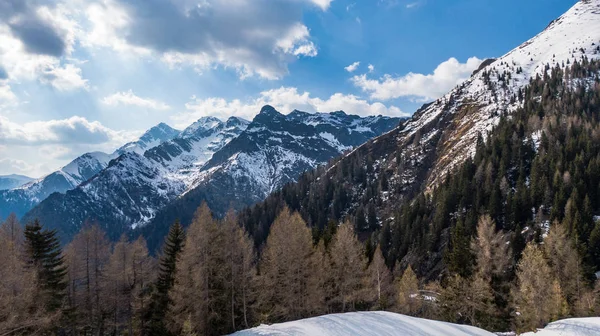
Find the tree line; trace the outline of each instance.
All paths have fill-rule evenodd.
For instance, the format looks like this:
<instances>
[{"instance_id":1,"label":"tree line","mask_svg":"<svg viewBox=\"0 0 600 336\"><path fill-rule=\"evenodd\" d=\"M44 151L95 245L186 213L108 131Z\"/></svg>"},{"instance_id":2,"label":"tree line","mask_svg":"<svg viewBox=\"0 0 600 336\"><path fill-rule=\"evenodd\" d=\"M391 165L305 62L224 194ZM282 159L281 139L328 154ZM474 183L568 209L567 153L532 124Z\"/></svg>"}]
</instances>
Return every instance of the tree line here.
<instances>
[{"instance_id":1,"label":"tree line","mask_svg":"<svg viewBox=\"0 0 600 336\"><path fill-rule=\"evenodd\" d=\"M380 246L370 251L358 238L351 223L347 222L334 228L330 239L315 242L308 226L299 214L284 208L274 221L264 247L258 253L251 239L231 211L224 219L215 219L205 204L198 209L191 225L185 231L178 222L172 225L158 261L149 255L142 237L130 243L125 238L111 245L98 225L88 225L63 251L59 245L55 232L44 230L38 221L27 225L23 231L13 215L0 226L0 301L0 329L3 335L220 335L262 324L281 322L331 313L366 310L386 310L415 316L470 324L492 330L507 330L530 331L556 319L569 316L593 316L600 313L600 284L591 287L583 281L577 252L561 223L552 226L543 244L533 241L526 244L518 263L514 264L509 235L498 229L490 216L479 217L475 235L466 246L475 260L471 275L464 276L452 271L443 281L428 281L417 276L410 265L403 267L398 262L391 268L387 266Z\"/></svg>"}]
</instances>

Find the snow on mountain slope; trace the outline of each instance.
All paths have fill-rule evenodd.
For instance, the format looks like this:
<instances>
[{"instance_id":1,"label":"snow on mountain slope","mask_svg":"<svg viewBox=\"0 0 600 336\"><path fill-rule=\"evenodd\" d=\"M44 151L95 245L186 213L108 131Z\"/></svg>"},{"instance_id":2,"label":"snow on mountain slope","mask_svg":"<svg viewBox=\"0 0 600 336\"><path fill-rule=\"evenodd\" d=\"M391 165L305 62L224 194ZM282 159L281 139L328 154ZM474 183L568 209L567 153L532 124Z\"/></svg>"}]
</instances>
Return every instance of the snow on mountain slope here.
<instances>
[{"instance_id":1,"label":"snow on mountain slope","mask_svg":"<svg viewBox=\"0 0 600 336\"><path fill-rule=\"evenodd\" d=\"M358 312L327 315L271 325L264 325L254 328L237 332L231 335L242 336L260 335L267 336L311 336L315 335L324 336L345 336L349 335L358 336L376 335L383 336L493 336L493 333L474 327L418 318L387 312L377 311L379 312Z\"/></svg>"},{"instance_id":2,"label":"snow on mountain slope","mask_svg":"<svg viewBox=\"0 0 600 336\"><path fill-rule=\"evenodd\" d=\"M422 138L413 147L422 145L424 140L436 137L438 132L445 132L437 146L437 158L428 179L428 186L432 187L444 177L451 169L474 153L478 133L484 137L499 121L501 113L513 111L522 104L518 98L519 90L528 84L530 79L538 75L543 76L544 72L556 66L564 67L583 57L590 59L600 58L600 0L588 0L579 2L563 15L552 22L544 31L480 70L469 79L427 107L406 123L404 128L397 136L398 142L406 144L414 139L415 134ZM451 125L444 129L443 125Z\"/></svg>"},{"instance_id":3,"label":"snow on mountain slope","mask_svg":"<svg viewBox=\"0 0 600 336\"><path fill-rule=\"evenodd\" d=\"M203 118L174 138L146 151L142 155L135 151L124 154L112 161L108 167L75 189L64 194L54 194L25 215L24 220L39 218L46 226L59 229L62 238L67 241L76 233L86 219L93 219L104 225L111 238L116 238L131 228L146 223L154 217L155 212L183 193L190 186L202 167L216 152L241 133L247 126L249 122L239 118L232 117L225 122L213 122L207 118Z\"/></svg>"},{"instance_id":4,"label":"snow on mountain slope","mask_svg":"<svg viewBox=\"0 0 600 336\"><path fill-rule=\"evenodd\" d=\"M238 191L245 183L244 190L250 191L254 199L250 204L265 197L285 184L294 181L302 172L314 168L343 153L396 126L401 119L378 116L364 118L348 115L341 111L330 113L319 113L311 114L295 110L287 115L283 115L270 106L265 106L241 136L229 144L219 153L208 162L202 174L192 187L197 187L204 183L212 183L216 175L225 175L233 180L232 190Z\"/></svg>"},{"instance_id":5,"label":"snow on mountain slope","mask_svg":"<svg viewBox=\"0 0 600 336\"><path fill-rule=\"evenodd\" d=\"M574 318L561 320L548 324L544 329L540 329L536 332L523 333L521 336L595 336L600 335L600 317L591 317L589 318Z\"/></svg>"},{"instance_id":6,"label":"snow on mountain slope","mask_svg":"<svg viewBox=\"0 0 600 336\"><path fill-rule=\"evenodd\" d=\"M238 210L263 200L271 193L286 184L296 181L303 172L310 170L369 140L394 128L400 123L401 119L382 116L361 117L347 114L341 111L330 113L309 113L297 111L284 115L267 105L263 107L244 132L217 152L213 156L198 173L182 195L157 213L155 218L141 230L152 248L161 244L170 224L177 218L185 225L189 224L196 209L202 202L206 202L215 215L220 216L231 208Z\"/></svg>"},{"instance_id":7,"label":"snow on mountain slope","mask_svg":"<svg viewBox=\"0 0 600 336\"><path fill-rule=\"evenodd\" d=\"M147 150L151 148L155 147L164 142L172 139L178 136L181 133L177 130L172 128L168 125L164 123L161 123L153 127L146 132L136 141L128 143L123 146L115 151L119 154L123 154L127 152L135 152L139 154L143 154Z\"/></svg>"},{"instance_id":8,"label":"snow on mountain slope","mask_svg":"<svg viewBox=\"0 0 600 336\"><path fill-rule=\"evenodd\" d=\"M5 217L12 212L16 213L19 218L29 210L55 192L63 193L76 187L89 179L108 166L109 162L122 154L130 152L142 153L147 149L152 148L157 144L170 139L179 133L179 132L162 123L146 131L137 141L126 144L111 154L99 152L86 153L78 157L62 168L52 173L9 190L0 191L0 217Z\"/></svg>"}]
</instances>

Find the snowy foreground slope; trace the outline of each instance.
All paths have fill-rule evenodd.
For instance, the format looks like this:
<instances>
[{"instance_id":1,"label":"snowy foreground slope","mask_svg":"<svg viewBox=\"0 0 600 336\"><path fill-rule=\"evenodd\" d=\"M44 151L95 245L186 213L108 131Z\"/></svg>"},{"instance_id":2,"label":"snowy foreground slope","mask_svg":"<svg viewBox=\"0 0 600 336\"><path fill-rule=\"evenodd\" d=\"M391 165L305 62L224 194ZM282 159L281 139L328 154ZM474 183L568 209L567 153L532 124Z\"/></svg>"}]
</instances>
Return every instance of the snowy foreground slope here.
<instances>
[{"instance_id":1,"label":"snowy foreground slope","mask_svg":"<svg viewBox=\"0 0 600 336\"><path fill-rule=\"evenodd\" d=\"M576 318L561 320L549 324L543 329L541 329L534 333L533 332L522 334L522 336L585 336L600 335L600 317L593 317L591 318Z\"/></svg>"},{"instance_id":2,"label":"snowy foreground slope","mask_svg":"<svg viewBox=\"0 0 600 336\"><path fill-rule=\"evenodd\" d=\"M493 336L494 334L478 328L473 327L417 318L388 312L355 312L353 313L335 314L327 315L295 321L270 325L262 325L258 327L238 332L232 335L243 336L259 335L288 336L311 336L315 335L324 336L344 336L348 335L361 336L366 335L399 336L415 335L422 336L438 336L442 335L455 336Z\"/></svg>"},{"instance_id":3,"label":"snowy foreground slope","mask_svg":"<svg viewBox=\"0 0 600 336\"><path fill-rule=\"evenodd\" d=\"M344 335L363 336L368 335L391 336L472 336L487 335L491 336L496 334L474 327L412 317L389 312L359 312L327 315L289 322L270 325L262 325L258 327L238 332L232 335L241 336L250 336L254 335L273 336L340 336ZM561 320L552 323L536 332L522 334L522 336L595 336L600 335L600 317L593 318L577 318Z\"/></svg>"}]
</instances>

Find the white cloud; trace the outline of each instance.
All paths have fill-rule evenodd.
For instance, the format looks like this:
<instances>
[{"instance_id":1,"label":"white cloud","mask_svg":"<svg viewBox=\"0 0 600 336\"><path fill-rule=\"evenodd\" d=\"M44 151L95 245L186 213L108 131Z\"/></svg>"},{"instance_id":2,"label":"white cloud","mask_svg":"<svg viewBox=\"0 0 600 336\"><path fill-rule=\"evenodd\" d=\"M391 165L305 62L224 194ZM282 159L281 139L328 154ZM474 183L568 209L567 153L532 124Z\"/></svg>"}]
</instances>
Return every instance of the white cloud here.
<instances>
[{"instance_id":1,"label":"white cloud","mask_svg":"<svg viewBox=\"0 0 600 336\"><path fill-rule=\"evenodd\" d=\"M68 7L61 3L51 2L44 6L42 2L24 2L22 6L12 7L18 10L10 12L11 6L8 7L10 13L0 13L0 18L5 15L4 20L0 19L0 64L6 71L11 81L32 80L38 79L43 83L51 85L60 90L69 90L85 87L87 81L81 78L81 70L70 64L61 67L61 58L70 56L74 50L77 36L81 34L79 25L75 19L73 9ZM17 23L24 31L20 34L16 33L11 25ZM38 7L33 7L34 3Z\"/></svg>"},{"instance_id":2,"label":"white cloud","mask_svg":"<svg viewBox=\"0 0 600 336\"><path fill-rule=\"evenodd\" d=\"M104 126L99 121L89 121L85 118L76 116L67 119L29 122L28 123L20 124L10 121L8 118L0 116L0 142L20 146L34 146L52 144L79 145L84 144L92 145L107 144L123 144L133 139L132 133L113 130Z\"/></svg>"},{"instance_id":3,"label":"white cloud","mask_svg":"<svg viewBox=\"0 0 600 336\"><path fill-rule=\"evenodd\" d=\"M406 6L404 6L408 9L411 9L419 6L422 3L419 1L415 2L414 2L406 4Z\"/></svg>"},{"instance_id":4,"label":"white cloud","mask_svg":"<svg viewBox=\"0 0 600 336\"><path fill-rule=\"evenodd\" d=\"M318 6L324 11L328 9L333 1L334 0L309 0Z\"/></svg>"},{"instance_id":5,"label":"white cloud","mask_svg":"<svg viewBox=\"0 0 600 336\"><path fill-rule=\"evenodd\" d=\"M17 102L17 98L13 92L9 84L5 81L0 80L0 110L6 107L14 104Z\"/></svg>"},{"instance_id":6,"label":"white cloud","mask_svg":"<svg viewBox=\"0 0 600 336\"><path fill-rule=\"evenodd\" d=\"M372 73L375 69L375 67L371 64L369 64L368 67L369 72Z\"/></svg>"},{"instance_id":7,"label":"white cloud","mask_svg":"<svg viewBox=\"0 0 600 336\"><path fill-rule=\"evenodd\" d=\"M10 158L2 158L0 161L0 172L7 172L19 174L28 175L35 171L37 168L22 160Z\"/></svg>"},{"instance_id":8,"label":"white cloud","mask_svg":"<svg viewBox=\"0 0 600 336\"><path fill-rule=\"evenodd\" d=\"M212 98L202 99L194 97L186 105L187 111L176 114L172 118L175 122L177 127L184 128L196 120L204 116L215 116L224 119L230 116L237 116L248 119L252 119L264 105L271 105L282 113L288 113L296 109L308 112L329 112L342 110L350 114L363 115L376 115L409 116L398 108L394 106L387 106L378 102L372 103L353 95L347 95L339 93L334 94L327 99L323 99L311 96L309 92L300 93L295 87L282 87L262 92L259 97L245 101L237 99L231 100L220 98Z\"/></svg>"},{"instance_id":9,"label":"white cloud","mask_svg":"<svg viewBox=\"0 0 600 336\"><path fill-rule=\"evenodd\" d=\"M348 66L344 68L346 71L351 73L355 71L360 66L360 62L358 61L357 61Z\"/></svg>"},{"instance_id":10,"label":"white cloud","mask_svg":"<svg viewBox=\"0 0 600 336\"><path fill-rule=\"evenodd\" d=\"M308 2L324 10L330 7L332 0L273 1L269 0L236 0L234 5L227 1L215 0L203 0L200 4L186 0L149 2L140 0L103 0L89 3L81 10L89 27L81 33L81 44L89 48L99 47L110 48L125 55L156 57L171 66L190 66L200 71L217 66L235 69L242 78L255 75L267 79L279 79L288 73L287 65L299 57L315 57L319 51L311 39L309 30L302 22L302 11Z\"/></svg>"},{"instance_id":11,"label":"white cloud","mask_svg":"<svg viewBox=\"0 0 600 336\"><path fill-rule=\"evenodd\" d=\"M166 110L170 109L170 106L160 101L149 98L143 98L138 96L134 94L132 90L125 92L118 92L106 97L102 98L102 103L111 106L128 105L151 109L158 110Z\"/></svg>"},{"instance_id":12,"label":"white cloud","mask_svg":"<svg viewBox=\"0 0 600 336\"><path fill-rule=\"evenodd\" d=\"M354 85L360 88L365 92L369 93L371 99L387 100L402 97L417 97L423 100L431 100L439 98L458 84L469 78L472 72L478 68L482 61L476 57L471 57L464 63L460 63L456 58L452 58L438 65L432 74L425 75L411 72L404 76L396 77L389 75L385 75L379 79L369 79L366 74L354 76L352 79Z\"/></svg>"},{"instance_id":13,"label":"white cloud","mask_svg":"<svg viewBox=\"0 0 600 336\"><path fill-rule=\"evenodd\" d=\"M41 82L52 86L60 91L71 91L79 89L88 89L88 80L82 77L81 69L72 64L67 64L63 67L50 67L42 71L40 78Z\"/></svg>"}]
</instances>

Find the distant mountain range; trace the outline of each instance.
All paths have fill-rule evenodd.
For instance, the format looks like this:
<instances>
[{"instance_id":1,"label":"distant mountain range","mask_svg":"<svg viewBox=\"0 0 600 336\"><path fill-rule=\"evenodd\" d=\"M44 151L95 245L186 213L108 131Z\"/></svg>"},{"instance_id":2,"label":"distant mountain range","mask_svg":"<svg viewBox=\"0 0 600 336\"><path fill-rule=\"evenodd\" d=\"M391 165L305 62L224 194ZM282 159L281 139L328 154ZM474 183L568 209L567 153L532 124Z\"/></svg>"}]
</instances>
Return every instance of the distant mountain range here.
<instances>
[{"instance_id":1,"label":"distant mountain range","mask_svg":"<svg viewBox=\"0 0 600 336\"><path fill-rule=\"evenodd\" d=\"M108 166L109 162L122 154L129 152L142 153L146 150L155 146L178 135L178 131L162 123L146 131L137 141L129 143L118 149L112 154L97 152L88 153L81 155L59 170L38 179L29 179L23 183L19 183L9 188L0 188L0 218L6 218L12 211L19 217L23 216L29 210L54 193L63 193L76 187L89 179Z\"/></svg>"},{"instance_id":2,"label":"distant mountain range","mask_svg":"<svg viewBox=\"0 0 600 336\"><path fill-rule=\"evenodd\" d=\"M48 228L57 228L65 242L78 232L85 220L94 220L104 227L111 238L116 239L122 234L136 228L141 228L152 222L152 227L166 227L177 217L187 220L202 201L206 201L216 213L223 214L229 207L239 209L259 201L285 184L296 180L301 173L326 163L334 157L398 126L401 119L381 116L361 117L338 112L314 114L296 111L284 116L270 106L265 106L251 122L234 116L224 121L211 117L202 118L169 140L145 151L132 149L131 145L125 145L124 153L97 171L75 188L64 193L53 193L23 217L24 222L38 217ZM160 133L170 136L176 134L169 131Z\"/></svg>"},{"instance_id":3,"label":"distant mountain range","mask_svg":"<svg viewBox=\"0 0 600 336\"><path fill-rule=\"evenodd\" d=\"M0 190L3 190L15 188L33 180L35 179L27 176L15 174L10 174L12 175L4 175L0 176Z\"/></svg>"}]
</instances>

